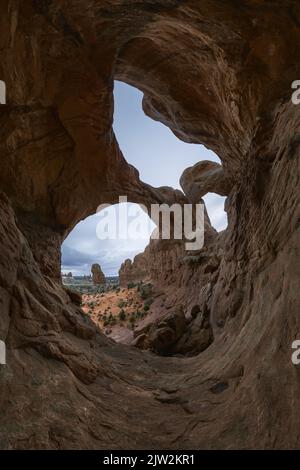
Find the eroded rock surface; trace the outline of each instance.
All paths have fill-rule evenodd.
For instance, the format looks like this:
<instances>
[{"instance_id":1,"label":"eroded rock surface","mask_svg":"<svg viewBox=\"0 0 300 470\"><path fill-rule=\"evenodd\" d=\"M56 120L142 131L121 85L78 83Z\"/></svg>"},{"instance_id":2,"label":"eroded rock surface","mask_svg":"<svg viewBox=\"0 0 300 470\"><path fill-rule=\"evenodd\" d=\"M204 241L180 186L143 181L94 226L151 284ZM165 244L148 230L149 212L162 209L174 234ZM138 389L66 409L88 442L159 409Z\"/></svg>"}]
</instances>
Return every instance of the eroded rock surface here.
<instances>
[{"instance_id":1,"label":"eroded rock surface","mask_svg":"<svg viewBox=\"0 0 300 470\"><path fill-rule=\"evenodd\" d=\"M92 276L92 280L94 285L102 285L106 283L106 279L104 274L99 264L97 263L96 263L92 265L91 270Z\"/></svg>"},{"instance_id":2,"label":"eroded rock surface","mask_svg":"<svg viewBox=\"0 0 300 470\"><path fill-rule=\"evenodd\" d=\"M192 167L186 169L181 176L180 181L181 186L188 198L193 203L199 203L199 202L203 196L210 192L223 196L228 196L232 188L233 184L232 180L226 175L222 166L217 163L209 161L200 161Z\"/></svg>"},{"instance_id":3,"label":"eroded rock surface","mask_svg":"<svg viewBox=\"0 0 300 470\"><path fill-rule=\"evenodd\" d=\"M145 349L149 349L159 354L165 355L169 354L174 350L174 346L178 339L181 338L185 331L186 327L186 319L182 308L174 307L174 311L170 312L166 315L161 315L159 319L155 322L151 322L141 328L135 330L134 335L135 339L132 345Z\"/></svg>"},{"instance_id":4,"label":"eroded rock surface","mask_svg":"<svg viewBox=\"0 0 300 470\"><path fill-rule=\"evenodd\" d=\"M121 266L119 272L119 282L122 287L127 287L130 283L134 283L146 280L149 276L147 255L146 257L144 253L142 253L135 256L133 262L129 259L125 260Z\"/></svg>"},{"instance_id":5,"label":"eroded rock surface","mask_svg":"<svg viewBox=\"0 0 300 470\"><path fill-rule=\"evenodd\" d=\"M293 0L280 1L159 0L99 2L95 0L3 1L0 7L0 78L6 82L7 104L0 106L0 143L1 161L0 184L0 333L7 346L7 366L0 368L0 448L47 448L297 448L300 444L299 370L291 362L291 344L300 334L299 161L300 108L291 103L291 83L299 78L300 6ZM165 241L158 245L150 269L167 294L161 310L181 305L198 340L191 346L184 333L179 340L188 351L198 348L199 354L191 358L166 357L115 343L104 337L63 288L60 279L60 245L78 221L95 212L100 203L117 203L119 195L127 195L130 201L144 204L188 201L182 192L166 188L153 188L140 181L138 171L125 161L112 130L114 78L138 87L144 93L143 108L150 117L165 124L184 142L203 143L219 155L223 170L232 183L226 203L229 228L218 236L207 224L208 244L198 253L182 253L182 245ZM200 346L213 339L204 351Z\"/></svg>"}]
</instances>

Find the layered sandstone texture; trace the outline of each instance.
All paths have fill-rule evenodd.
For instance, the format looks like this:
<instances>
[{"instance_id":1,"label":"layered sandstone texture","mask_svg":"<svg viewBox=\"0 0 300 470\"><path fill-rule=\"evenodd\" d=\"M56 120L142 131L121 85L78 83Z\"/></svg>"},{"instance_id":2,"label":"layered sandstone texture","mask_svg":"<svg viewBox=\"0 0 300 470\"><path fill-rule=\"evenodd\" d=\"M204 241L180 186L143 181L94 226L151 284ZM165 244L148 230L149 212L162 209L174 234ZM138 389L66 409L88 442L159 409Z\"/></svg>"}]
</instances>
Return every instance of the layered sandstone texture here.
<instances>
[{"instance_id":1,"label":"layered sandstone texture","mask_svg":"<svg viewBox=\"0 0 300 470\"><path fill-rule=\"evenodd\" d=\"M299 276L300 272L299 234L300 226L299 191L300 107L291 104L291 83L299 78L300 8L297 0L201 0L40 0L2 0L0 7L0 78L6 82L6 104L0 106L0 143L1 161L0 184L0 339L7 343L7 365L0 368L0 445L1 449L126 448L296 448L300 446L299 369L291 363L291 344L300 334ZM178 339L196 356L164 356L116 343L104 337L62 286L60 275L60 244L78 221L95 212L100 203L117 203L119 195L128 195L128 200L144 204L193 202L207 191L225 194L229 226L219 235L207 226L206 245L197 253L184 253L176 240L159 244L148 269L167 294L165 308L180 310L191 329L192 345L184 331ZM185 193L168 188L153 188L140 180L138 171L125 161L113 132L113 83L116 78L137 87L144 93L143 108L148 116L167 125L182 141L205 145L219 155L222 165L200 164L181 180ZM207 329L210 339L205 341L203 329Z\"/></svg>"},{"instance_id":2,"label":"layered sandstone texture","mask_svg":"<svg viewBox=\"0 0 300 470\"><path fill-rule=\"evenodd\" d=\"M130 283L134 283L146 280L149 276L148 263L148 259L146 255L142 253L135 256L133 262L129 259L125 260L122 264L119 271L119 282L122 287L127 287Z\"/></svg>"}]
</instances>

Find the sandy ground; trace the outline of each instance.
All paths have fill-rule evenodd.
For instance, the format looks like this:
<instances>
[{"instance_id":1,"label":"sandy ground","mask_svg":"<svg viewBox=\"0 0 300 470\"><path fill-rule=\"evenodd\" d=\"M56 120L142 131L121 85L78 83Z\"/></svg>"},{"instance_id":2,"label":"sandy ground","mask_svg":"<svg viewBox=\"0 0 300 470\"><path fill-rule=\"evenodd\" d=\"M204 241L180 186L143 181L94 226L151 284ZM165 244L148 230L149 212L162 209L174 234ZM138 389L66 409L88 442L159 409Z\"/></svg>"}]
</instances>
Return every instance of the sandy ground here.
<instances>
[{"instance_id":1,"label":"sandy ground","mask_svg":"<svg viewBox=\"0 0 300 470\"><path fill-rule=\"evenodd\" d=\"M108 291L104 293L92 294L82 294L82 308L100 328L106 335L118 342L129 344L133 338L133 331L147 316L151 315L151 295L147 299L143 299L137 287L129 289L122 288Z\"/></svg>"}]
</instances>

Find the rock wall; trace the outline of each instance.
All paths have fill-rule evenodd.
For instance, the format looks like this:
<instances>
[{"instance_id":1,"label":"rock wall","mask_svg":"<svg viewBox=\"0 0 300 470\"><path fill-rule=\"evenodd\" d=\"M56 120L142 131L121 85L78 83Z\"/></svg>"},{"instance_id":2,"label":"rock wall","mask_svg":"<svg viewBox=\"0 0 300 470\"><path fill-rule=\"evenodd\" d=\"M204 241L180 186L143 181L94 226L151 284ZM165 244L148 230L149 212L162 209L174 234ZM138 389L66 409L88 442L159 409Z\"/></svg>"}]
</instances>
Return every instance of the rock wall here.
<instances>
[{"instance_id":1,"label":"rock wall","mask_svg":"<svg viewBox=\"0 0 300 470\"><path fill-rule=\"evenodd\" d=\"M8 104L0 106L0 147L2 162L0 177L0 333L7 346L7 366L0 368L0 448L295 448L300 446L299 370L291 362L291 342L299 336L299 217L299 158L300 108L291 103L291 83L299 77L300 8L295 1L210 0L118 1L105 2L74 0L29 1L5 0L0 5L0 78L6 82ZM192 358L164 357L120 345L104 338L63 289L60 278L60 245L78 221L94 212L99 204L117 202L119 195L127 195L130 201L139 203L188 201L189 196L169 188L153 188L139 180L138 172L124 160L112 130L114 78L138 87L144 93L143 108L150 117L167 125L182 141L205 144L219 155L223 163L216 180L231 182L226 190L229 227L194 258L182 260L176 250L163 249L153 264L156 277L163 280L171 304L181 303L189 315L208 314L214 340L211 346Z\"/></svg>"},{"instance_id":2,"label":"rock wall","mask_svg":"<svg viewBox=\"0 0 300 470\"><path fill-rule=\"evenodd\" d=\"M119 282L121 286L126 288L130 283L135 283L146 280L149 276L149 273L147 263L147 256L144 252L140 254L136 255L133 261L129 259L125 260L122 264L119 271Z\"/></svg>"}]
</instances>

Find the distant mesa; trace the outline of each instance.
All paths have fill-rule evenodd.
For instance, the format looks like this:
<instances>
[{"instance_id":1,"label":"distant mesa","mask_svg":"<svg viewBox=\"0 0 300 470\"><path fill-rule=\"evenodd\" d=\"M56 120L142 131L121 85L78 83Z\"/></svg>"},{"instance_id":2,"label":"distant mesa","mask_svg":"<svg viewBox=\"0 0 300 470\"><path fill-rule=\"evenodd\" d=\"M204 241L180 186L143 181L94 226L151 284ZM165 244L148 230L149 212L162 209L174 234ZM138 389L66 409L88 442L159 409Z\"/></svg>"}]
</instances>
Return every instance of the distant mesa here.
<instances>
[{"instance_id":1,"label":"distant mesa","mask_svg":"<svg viewBox=\"0 0 300 470\"><path fill-rule=\"evenodd\" d=\"M102 285L106 283L106 279L104 273L103 273L99 264L93 264L91 268L92 278L93 284L96 285Z\"/></svg>"}]
</instances>

